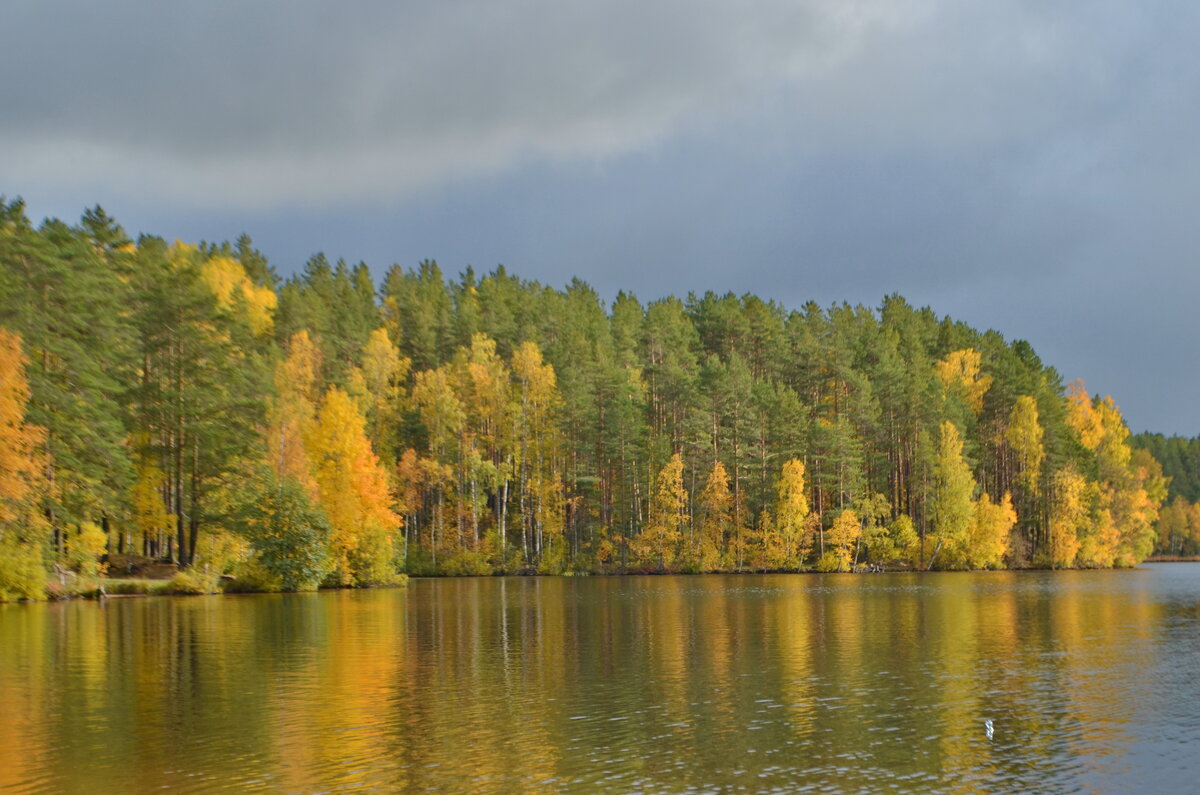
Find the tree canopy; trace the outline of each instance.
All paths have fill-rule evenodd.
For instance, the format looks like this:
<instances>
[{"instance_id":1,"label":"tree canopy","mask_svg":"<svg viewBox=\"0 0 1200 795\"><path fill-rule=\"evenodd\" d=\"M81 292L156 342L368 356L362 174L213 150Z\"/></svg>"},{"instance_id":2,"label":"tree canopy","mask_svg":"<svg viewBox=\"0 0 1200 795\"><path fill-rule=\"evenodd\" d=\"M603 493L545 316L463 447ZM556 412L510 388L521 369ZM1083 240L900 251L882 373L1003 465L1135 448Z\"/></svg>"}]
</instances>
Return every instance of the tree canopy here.
<instances>
[{"instance_id":1,"label":"tree canopy","mask_svg":"<svg viewBox=\"0 0 1200 795\"><path fill-rule=\"evenodd\" d=\"M557 290L505 270L448 277L433 261L392 269L376 284L368 267L315 256L284 281L245 235L234 243L188 245L148 236L133 241L98 207L74 226L53 219L34 228L19 200L0 203L0 463L0 557L73 567L100 527L107 555L137 554L190 566L249 567L287 588L391 582L398 573L843 570L866 564L928 568L1131 566L1155 550L1183 554L1200 544L1200 441L1130 434L1115 402L1064 380L1025 343L974 329L890 294L876 307L808 304L792 310L760 296L709 293L642 302L624 291L608 303L579 279Z\"/></svg>"}]
</instances>

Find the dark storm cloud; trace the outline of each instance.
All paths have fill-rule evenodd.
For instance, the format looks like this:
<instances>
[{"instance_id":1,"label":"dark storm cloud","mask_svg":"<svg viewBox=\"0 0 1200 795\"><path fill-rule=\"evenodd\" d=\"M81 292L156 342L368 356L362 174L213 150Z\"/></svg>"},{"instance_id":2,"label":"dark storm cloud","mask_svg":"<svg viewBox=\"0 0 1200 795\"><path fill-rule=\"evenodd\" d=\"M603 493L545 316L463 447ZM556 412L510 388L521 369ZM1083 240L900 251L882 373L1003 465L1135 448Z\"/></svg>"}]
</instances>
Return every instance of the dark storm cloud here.
<instances>
[{"instance_id":1,"label":"dark storm cloud","mask_svg":"<svg viewBox=\"0 0 1200 795\"><path fill-rule=\"evenodd\" d=\"M646 297L704 289L754 291L795 307L807 300L876 303L887 291L1032 343L1065 374L1116 396L1135 427L1200 433L1192 398L1200 389L1200 361L1193 344L1200 327L1189 300L1200 288L1195 207L1200 206L1198 7L1185 3L830 0L823 2L508 2L380 3L266 2L80 2L9 2L0 16L0 191L29 197L32 212L71 216L98 200L130 227L187 239L227 238L247 229L285 273L317 249L383 266L437 256L449 272L503 262L521 274L559 285L577 273L608 295L627 287Z\"/></svg>"},{"instance_id":2,"label":"dark storm cloud","mask_svg":"<svg viewBox=\"0 0 1200 795\"><path fill-rule=\"evenodd\" d=\"M820 53L821 17L803 5L764 6L758 16L724 3L668 2L574 3L556 2L466 2L426 4L291 2L265 3L21 3L5 12L0 68L29 79L6 87L2 141L33 168L12 168L18 176L31 176L70 156L71 180L82 164L97 180L202 201L251 204L402 195L448 178L508 167L531 157L593 156L629 150L657 139L691 111L714 102L722 104L799 48Z\"/></svg>"}]
</instances>

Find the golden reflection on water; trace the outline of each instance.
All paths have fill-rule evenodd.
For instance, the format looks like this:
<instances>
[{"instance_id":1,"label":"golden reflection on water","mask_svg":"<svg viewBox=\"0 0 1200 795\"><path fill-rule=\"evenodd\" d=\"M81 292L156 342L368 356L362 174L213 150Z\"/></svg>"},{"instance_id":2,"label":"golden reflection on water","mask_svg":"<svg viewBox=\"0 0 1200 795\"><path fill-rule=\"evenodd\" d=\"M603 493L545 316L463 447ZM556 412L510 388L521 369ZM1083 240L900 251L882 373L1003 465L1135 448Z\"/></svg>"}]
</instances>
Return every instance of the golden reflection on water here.
<instances>
[{"instance_id":1,"label":"golden reflection on water","mask_svg":"<svg viewBox=\"0 0 1200 795\"><path fill-rule=\"evenodd\" d=\"M96 603L0 606L0 791L308 791L344 788L558 791L794 788L800 784L846 790L988 791L1070 783L1089 791L1110 772L1141 764L1133 750L1141 722L1157 719L1150 670L1160 665L1166 605L1153 573L1143 572L994 573L931 575L742 576L420 580L406 590L312 595L130 599ZM1191 584L1181 609L1194 617L1200 583ZM988 717L996 723L994 739L983 732Z\"/></svg>"}]
</instances>

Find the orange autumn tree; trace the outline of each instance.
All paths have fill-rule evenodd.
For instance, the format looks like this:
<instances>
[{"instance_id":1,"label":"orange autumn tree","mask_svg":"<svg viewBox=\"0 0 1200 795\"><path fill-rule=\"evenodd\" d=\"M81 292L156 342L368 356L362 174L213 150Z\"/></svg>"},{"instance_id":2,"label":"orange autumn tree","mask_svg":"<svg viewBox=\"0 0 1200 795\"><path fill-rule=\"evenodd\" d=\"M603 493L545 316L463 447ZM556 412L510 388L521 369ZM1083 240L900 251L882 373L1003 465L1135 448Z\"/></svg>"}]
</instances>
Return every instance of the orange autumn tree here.
<instances>
[{"instance_id":1,"label":"orange autumn tree","mask_svg":"<svg viewBox=\"0 0 1200 795\"><path fill-rule=\"evenodd\" d=\"M44 429L26 422L25 418L30 392L25 373L26 362L20 336L0 328L0 602L22 598L36 599L44 596L46 572L42 549L48 528L37 502L47 494L48 484L45 478Z\"/></svg>"},{"instance_id":2,"label":"orange autumn tree","mask_svg":"<svg viewBox=\"0 0 1200 795\"><path fill-rule=\"evenodd\" d=\"M393 542L402 523L400 516L396 513L386 474L366 437L364 420L350 396L341 388L332 388L324 396L306 446L312 465L320 503L332 526L331 549L334 565L330 580L337 585L362 585L386 583L396 579Z\"/></svg>"}]
</instances>

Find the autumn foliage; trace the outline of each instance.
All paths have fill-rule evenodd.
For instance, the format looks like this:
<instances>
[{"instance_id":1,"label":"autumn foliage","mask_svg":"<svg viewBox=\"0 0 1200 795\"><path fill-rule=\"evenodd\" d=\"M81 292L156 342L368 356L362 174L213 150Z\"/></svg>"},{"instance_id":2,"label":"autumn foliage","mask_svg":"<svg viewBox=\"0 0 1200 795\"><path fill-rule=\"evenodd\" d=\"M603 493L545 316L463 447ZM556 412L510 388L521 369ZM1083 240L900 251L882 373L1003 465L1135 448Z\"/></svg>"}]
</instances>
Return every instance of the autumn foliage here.
<instances>
[{"instance_id":1,"label":"autumn foliage","mask_svg":"<svg viewBox=\"0 0 1200 795\"><path fill-rule=\"evenodd\" d=\"M104 556L140 556L271 590L394 583L401 574L851 570L862 566L925 569L1130 566L1156 551L1200 550L1200 494L1168 501L1169 481L1155 457L1136 448L1116 402L1062 381L1025 343L980 332L889 295L877 307L808 305L793 311L754 296L704 294L642 302L624 291L607 303L582 281L555 289L497 270L447 279L435 262L391 270L378 282L368 268L315 256L284 280L248 240L195 246L144 235L135 242L98 207L74 227L52 220L35 230L19 201L0 204L0 599L39 595L50 570L62 577L99 575Z\"/></svg>"}]
</instances>

